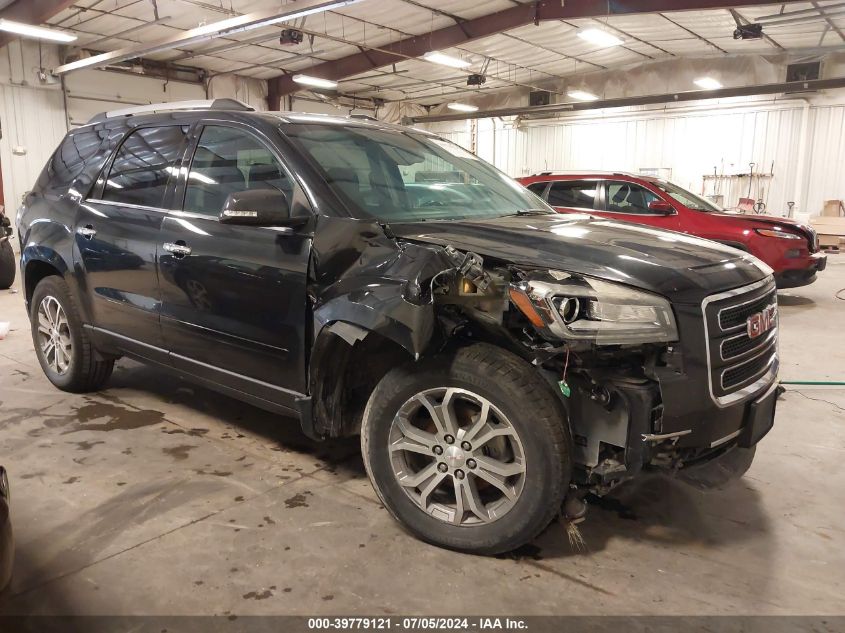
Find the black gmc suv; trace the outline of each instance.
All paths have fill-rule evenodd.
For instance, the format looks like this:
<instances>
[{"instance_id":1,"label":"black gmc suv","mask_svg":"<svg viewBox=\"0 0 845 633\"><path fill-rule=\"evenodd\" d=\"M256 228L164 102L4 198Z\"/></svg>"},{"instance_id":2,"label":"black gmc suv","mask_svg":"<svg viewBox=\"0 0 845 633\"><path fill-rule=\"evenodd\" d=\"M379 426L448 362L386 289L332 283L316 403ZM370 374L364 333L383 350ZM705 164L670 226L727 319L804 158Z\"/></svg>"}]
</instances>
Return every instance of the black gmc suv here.
<instances>
[{"instance_id":1,"label":"black gmc suv","mask_svg":"<svg viewBox=\"0 0 845 633\"><path fill-rule=\"evenodd\" d=\"M533 194L462 148L429 133L364 119L251 111L240 103L220 101L105 113L66 135L18 213L22 273L36 351L46 376L61 390L88 391L103 387L118 357L125 355L166 368L264 408L299 417L304 433L314 439L360 434L364 461L373 486L388 510L416 536L438 545L478 553L499 553L530 541L562 510L573 521L583 516L587 492L601 494L644 471L664 471L713 485L715 472L741 474L750 464L755 444L772 427L777 390L776 292L770 269L747 253L684 235L585 216L560 216Z\"/></svg>"}]
</instances>

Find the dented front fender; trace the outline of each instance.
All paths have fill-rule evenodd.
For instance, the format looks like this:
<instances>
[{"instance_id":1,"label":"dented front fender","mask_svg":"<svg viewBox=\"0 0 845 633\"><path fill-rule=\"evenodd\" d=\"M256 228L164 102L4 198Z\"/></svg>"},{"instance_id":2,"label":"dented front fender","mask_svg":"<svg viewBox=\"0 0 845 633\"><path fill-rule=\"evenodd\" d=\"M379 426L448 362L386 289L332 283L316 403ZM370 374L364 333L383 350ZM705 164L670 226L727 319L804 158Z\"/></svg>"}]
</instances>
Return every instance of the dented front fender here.
<instances>
[{"instance_id":1,"label":"dented front fender","mask_svg":"<svg viewBox=\"0 0 845 633\"><path fill-rule=\"evenodd\" d=\"M349 323L379 334L397 343L416 358L424 353L435 335L435 313L431 295L431 280L439 273L455 267L442 247L403 243L388 235L390 230L373 221L321 216L313 244L309 288L314 324L314 341L326 326L339 321Z\"/></svg>"}]
</instances>

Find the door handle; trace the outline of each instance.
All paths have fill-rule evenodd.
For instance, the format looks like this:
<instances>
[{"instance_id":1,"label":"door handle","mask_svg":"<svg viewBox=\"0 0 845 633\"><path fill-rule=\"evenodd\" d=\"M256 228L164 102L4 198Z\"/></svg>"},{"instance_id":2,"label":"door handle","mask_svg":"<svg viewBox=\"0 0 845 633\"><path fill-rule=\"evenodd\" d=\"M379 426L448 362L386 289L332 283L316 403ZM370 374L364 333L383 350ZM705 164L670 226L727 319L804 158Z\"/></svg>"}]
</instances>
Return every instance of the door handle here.
<instances>
[{"instance_id":1,"label":"door handle","mask_svg":"<svg viewBox=\"0 0 845 633\"><path fill-rule=\"evenodd\" d=\"M164 250L173 254L176 259L181 259L191 254L192 249L180 241L176 243L164 243L163 248Z\"/></svg>"},{"instance_id":2,"label":"door handle","mask_svg":"<svg viewBox=\"0 0 845 633\"><path fill-rule=\"evenodd\" d=\"M77 234L88 240L90 240L96 235L97 231L90 224L83 227L77 227Z\"/></svg>"}]
</instances>

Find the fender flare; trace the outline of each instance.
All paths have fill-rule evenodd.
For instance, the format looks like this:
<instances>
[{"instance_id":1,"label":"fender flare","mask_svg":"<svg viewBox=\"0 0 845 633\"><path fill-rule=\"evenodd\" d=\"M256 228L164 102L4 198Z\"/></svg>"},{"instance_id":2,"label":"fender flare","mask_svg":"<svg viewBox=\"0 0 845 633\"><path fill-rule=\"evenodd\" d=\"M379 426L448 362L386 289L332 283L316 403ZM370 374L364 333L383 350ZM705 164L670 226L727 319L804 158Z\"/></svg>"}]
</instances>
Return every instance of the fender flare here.
<instances>
[{"instance_id":1,"label":"fender flare","mask_svg":"<svg viewBox=\"0 0 845 633\"><path fill-rule=\"evenodd\" d=\"M356 346L373 334L380 336L380 345L390 345L393 362L416 359L430 346L434 329L434 305L413 304L402 299L395 284L386 284L376 294L387 300L384 304L372 303L373 295L368 292L337 296L314 311L313 330L314 334L307 366L307 397L300 403L302 428L306 435L315 439L339 435L344 428L351 428L349 419L344 415L338 416L331 413L342 400L345 387L344 376L351 365Z\"/></svg>"},{"instance_id":2,"label":"fender flare","mask_svg":"<svg viewBox=\"0 0 845 633\"><path fill-rule=\"evenodd\" d=\"M71 229L62 223L53 221L36 221L27 229L21 252L20 269L27 307L34 288L29 286L28 280L30 267L34 264L45 264L58 271L65 281L76 291L76 281L73 271L72 251L73 247L73 235ZM84 305L79 305L83 318L87 317Z\"/></svg>"},{"instance_id":3,"label":"fender flare","mask_svg":"<svg viewBox=\"0 0 845 633\"><path fill-rule=\"evenodd\" d=\"M319 339L334 323L341 322L368 332L374 332L396 343L408 352L413 358L417 358L425 352L434 336L435 328L435 319L434 306L430 304L416 304L403 299L400 284L394 283L388 283L377 285L373 284L363 292L341 295L330 300L314 310L314 342L311 349L316 348Z\"/></svg>"}]
</instances>

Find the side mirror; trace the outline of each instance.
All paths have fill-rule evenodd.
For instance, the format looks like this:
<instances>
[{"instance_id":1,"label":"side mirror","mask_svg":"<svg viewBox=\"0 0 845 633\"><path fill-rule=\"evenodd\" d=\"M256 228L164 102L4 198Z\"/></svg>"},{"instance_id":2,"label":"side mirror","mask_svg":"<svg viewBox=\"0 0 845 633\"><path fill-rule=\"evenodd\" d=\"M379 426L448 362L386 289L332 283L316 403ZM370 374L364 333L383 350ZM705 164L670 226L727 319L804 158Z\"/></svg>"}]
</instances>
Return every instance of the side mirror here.
<instances>
[{"instance_id":1,"label":"side mirror","mask_svg":"<svg viewBox=\"0 0 845 633\"><path fill-rule=\"evenodd\" d=\"M290 213L290 205L287 197L283 192L273 189L262 189L237 192L228 195L218 220L224 224L258 226L295 226L303 224L307 221L307 217L299 217L291 218Z\"/></svg>"},{"instance_id":2,"label":"side mirror","mask_svg":"<svg viewBox=\"0 0 845 633\"><path fill-rule=\"evenodd\" d=\"M656 213L666 215L671 215L675 213L674 207L668 202L660 200L654 200L648 204L648 209Z\"/></svg>"}]
</instances>

